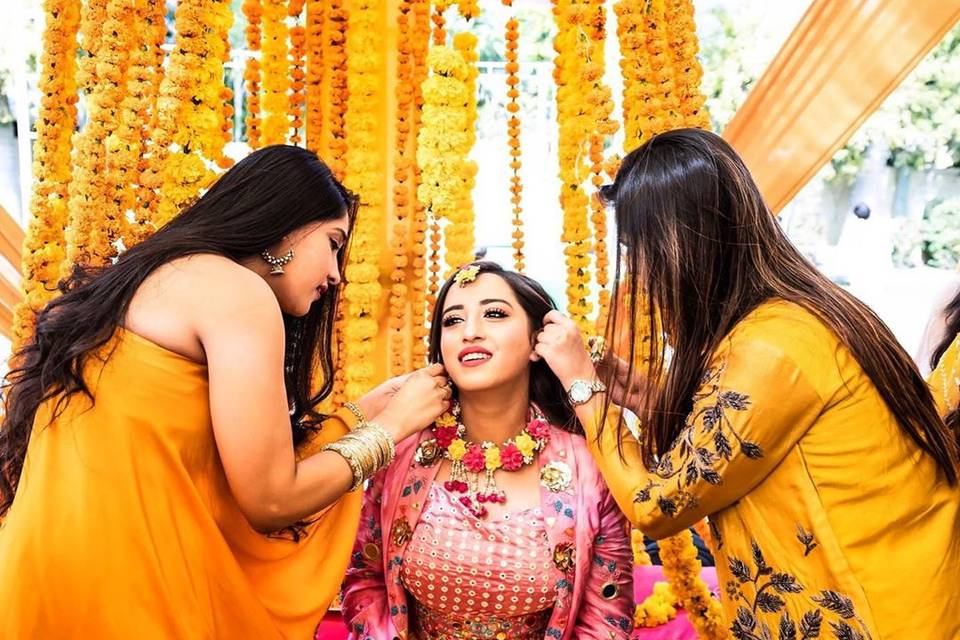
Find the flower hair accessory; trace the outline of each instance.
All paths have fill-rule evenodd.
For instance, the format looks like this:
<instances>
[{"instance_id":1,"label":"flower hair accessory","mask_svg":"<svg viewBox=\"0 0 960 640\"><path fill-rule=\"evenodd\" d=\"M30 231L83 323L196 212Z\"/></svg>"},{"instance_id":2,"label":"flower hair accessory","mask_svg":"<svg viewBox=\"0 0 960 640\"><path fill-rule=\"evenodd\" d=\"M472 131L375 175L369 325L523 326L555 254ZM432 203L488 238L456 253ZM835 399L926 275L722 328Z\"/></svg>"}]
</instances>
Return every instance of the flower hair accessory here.
<instances>
[{"instance_id":1,"label":"flower hair accessory","mask_svg":"<svg viewBox=\"0 0 960 640\"><path fill-rule=\"evenodd\" d=\"M474 266L465 267L459 270L454 277L454 282L462 288L467 284L475 281L480 271L480 267L477 265L472 265Z\"/></svg>"}]
</instances>

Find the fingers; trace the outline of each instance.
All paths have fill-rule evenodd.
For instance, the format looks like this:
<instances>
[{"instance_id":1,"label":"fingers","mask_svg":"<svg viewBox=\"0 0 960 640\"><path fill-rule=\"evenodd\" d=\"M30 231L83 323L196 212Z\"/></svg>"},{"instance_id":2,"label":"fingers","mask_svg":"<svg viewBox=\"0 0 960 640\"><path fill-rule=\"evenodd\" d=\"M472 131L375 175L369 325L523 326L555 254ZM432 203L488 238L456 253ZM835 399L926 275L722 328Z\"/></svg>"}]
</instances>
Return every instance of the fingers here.
<instances>
[{"instance_id":1,"label":"fingers","mask_svg":"<svg viewBox=\"0 0 960 640\"><path fill-rule=\"evenodd\" d=\"M554 309L545 314L543 320L544 326L552 324L563 324L569 320L563 313L558 310Z\"/></svg>"},{"instance_id":2,"label":"fingers","mask_svg":"<svg viewBox=\"0 0 960 640\"><path fill-rule=\"evenodd\" d=\"M434 376L440 375L445 373L445 369L442 363L432 363L422 369L422 370L429 375Z\"/></svg>"}]
</instances>

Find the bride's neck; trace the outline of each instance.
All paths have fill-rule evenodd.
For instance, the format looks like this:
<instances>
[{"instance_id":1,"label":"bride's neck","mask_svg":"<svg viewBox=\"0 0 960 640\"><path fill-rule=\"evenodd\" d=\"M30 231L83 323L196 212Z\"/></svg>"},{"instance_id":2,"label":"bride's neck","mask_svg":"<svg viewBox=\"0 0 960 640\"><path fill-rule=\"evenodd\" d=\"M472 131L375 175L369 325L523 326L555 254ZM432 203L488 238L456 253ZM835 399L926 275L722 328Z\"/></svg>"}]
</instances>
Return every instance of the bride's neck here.
<instances>
[{"instance_id":1,"label":"bride's neck","mask_svg":"<svg viewBox=\"0 0 960 640\"><path fill-rule=\"evenodd\" d=\"M461 409L460 421L466 426L465 438L472 442L489 441L498 444L517 435L527 422L530 401L527 379L522 382L501 388L478 391L461 392L459 398Z\"/></svg>"}]
</instances>

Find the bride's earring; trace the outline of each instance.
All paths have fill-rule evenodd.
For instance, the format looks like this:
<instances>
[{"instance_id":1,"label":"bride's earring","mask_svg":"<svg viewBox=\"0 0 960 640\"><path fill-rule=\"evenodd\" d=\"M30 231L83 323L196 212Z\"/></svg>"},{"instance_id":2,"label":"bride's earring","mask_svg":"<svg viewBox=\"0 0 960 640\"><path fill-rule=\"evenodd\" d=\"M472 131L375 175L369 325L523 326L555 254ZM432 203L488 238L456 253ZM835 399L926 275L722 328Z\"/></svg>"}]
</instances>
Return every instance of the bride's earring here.
<instances>
[{"instance_id":1,"label":"bride's earring","mask_svg":"<svg viewBox=\"0 0 960 640\"><path fill-rule=\"evenodd\" d=\"M292 249L290 249L282 257L278 258L269 253L266 249L261 254L262 259L271 265L270 275L277 276L281 276L285 273L283 267L291 262L295 255Z\"/></svg>"}]
</instances>

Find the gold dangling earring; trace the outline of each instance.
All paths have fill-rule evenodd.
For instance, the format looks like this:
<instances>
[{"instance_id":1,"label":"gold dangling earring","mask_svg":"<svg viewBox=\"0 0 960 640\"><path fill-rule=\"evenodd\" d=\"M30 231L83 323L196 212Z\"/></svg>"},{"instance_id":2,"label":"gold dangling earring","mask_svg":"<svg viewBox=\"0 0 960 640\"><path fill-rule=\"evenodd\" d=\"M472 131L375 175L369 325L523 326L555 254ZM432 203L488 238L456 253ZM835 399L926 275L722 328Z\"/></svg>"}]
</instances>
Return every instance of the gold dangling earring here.
<instances>
[{"instance_id":1,"label":"gold dangling earring","mask_svg":"<svg viewBox=\"0 0 960 640\"><path fill-rule=\"evenodd\" d=\"M264 250L261 254L262 259L271 265L270 275L275 276L281 276L285 273L283 267L291 262L295 255L292 249L289 249L286 254L279 258L275 257L266 250Z\"/></svg>"}]
</instances>

